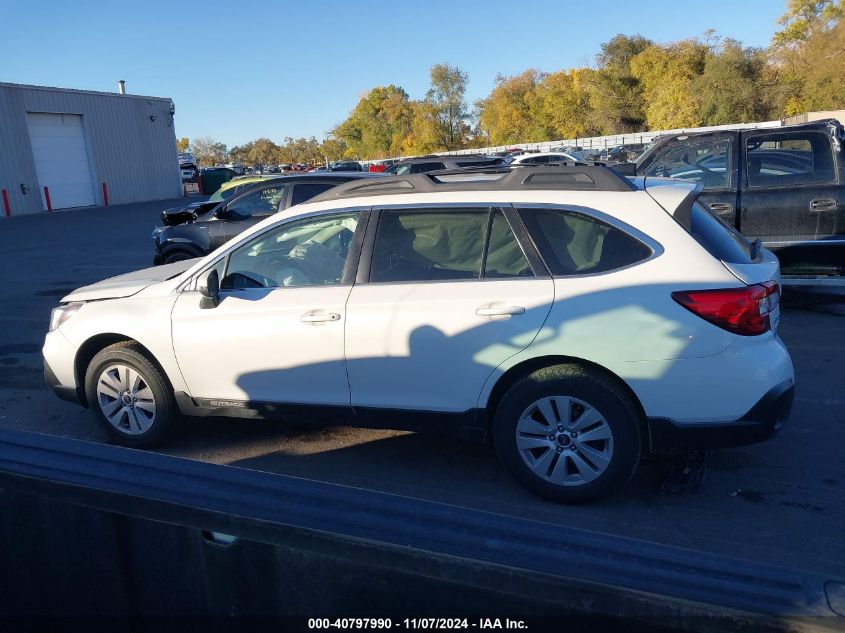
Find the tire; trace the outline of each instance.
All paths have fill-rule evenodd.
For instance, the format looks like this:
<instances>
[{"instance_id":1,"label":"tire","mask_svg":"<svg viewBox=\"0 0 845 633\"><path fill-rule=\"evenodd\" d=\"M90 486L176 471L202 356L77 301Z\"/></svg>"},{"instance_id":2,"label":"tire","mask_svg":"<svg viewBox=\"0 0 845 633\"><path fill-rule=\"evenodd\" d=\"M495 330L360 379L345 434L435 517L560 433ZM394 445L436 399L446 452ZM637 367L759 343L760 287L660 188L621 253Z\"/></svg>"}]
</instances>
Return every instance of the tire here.
<instances>
[{"instance_id":1,"label":"tire","mask_svg":"<svg viewBox=\"0 0 845 633\"><path fill-rule=\"evenodd\" d=\"M169 252L162 260L162 264L169 264L194 258L195 256L187 251L179 249Z\"/></svg>"},{"instance_id":2,"label":"tire","mask_svg":"<svg viewBox=\"0 0 845 633\"><path fill-rule=\"evenodd\" d=\"M173 435L177 428L179 415L171 385L161 370L142 350L135 342L123 341L105 348L94 356L87 369L85 379L86 396L90 407L111 439L122 445L135 448L148 448L162 444Z\"/></svg>"},{"instance_id":3,"label":"tire","mask_svg":"<svg viewBox=\"0 0 845 633\"><path fill-rule=\"evenodd\" d=\"M499 459L508 471L519 483L541 497L558 502L577 504L593 502L606 497L623 488L635 471L640 455L639 412L632 400L615 382L596 371L573 363L539 369L516 382L505 394L497 407L493 422L493 438Z\"/></svg>"}]
</instances>

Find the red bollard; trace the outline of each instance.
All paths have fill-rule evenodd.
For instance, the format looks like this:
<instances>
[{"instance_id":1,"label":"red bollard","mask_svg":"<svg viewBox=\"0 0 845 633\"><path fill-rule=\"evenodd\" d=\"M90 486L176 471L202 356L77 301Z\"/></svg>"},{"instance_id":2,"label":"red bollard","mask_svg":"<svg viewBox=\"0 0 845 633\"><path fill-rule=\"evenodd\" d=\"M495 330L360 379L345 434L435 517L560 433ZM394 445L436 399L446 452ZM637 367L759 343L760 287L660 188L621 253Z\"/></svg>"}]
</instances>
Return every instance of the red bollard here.
<instances>
[{"instance_id":1,"label":"red bollard","mask_svg":"<svg viewBox=\"0 0 845 633\"><path fill-rule=\"evenodd\" d=\"M47 186L44 186L45 199L46 201L47 208L48 214L52 212L51 198L50 200L49 190Z\"/></svg>"},{"instance_id":2,"label":"red bollard","mask_svg":"<svg viewBox=\"0 0 845 633\"><path fill-rule=\"evenodd\" d=\"M109 205L107 184L104 181L102 184L103 197L104 207L108 207Z\"/></svg>"},{"instance_id":3,"label":"red bollard","mask_svg":"<svg viewBox=\"0 0 845 633\"><path fill-rule=\"evenodd\" d=\"M11 217L12 214L8 196L8 193L6 189L2 189L2 194L4 209L6 217Z\"/></svg>"}]
</instances>

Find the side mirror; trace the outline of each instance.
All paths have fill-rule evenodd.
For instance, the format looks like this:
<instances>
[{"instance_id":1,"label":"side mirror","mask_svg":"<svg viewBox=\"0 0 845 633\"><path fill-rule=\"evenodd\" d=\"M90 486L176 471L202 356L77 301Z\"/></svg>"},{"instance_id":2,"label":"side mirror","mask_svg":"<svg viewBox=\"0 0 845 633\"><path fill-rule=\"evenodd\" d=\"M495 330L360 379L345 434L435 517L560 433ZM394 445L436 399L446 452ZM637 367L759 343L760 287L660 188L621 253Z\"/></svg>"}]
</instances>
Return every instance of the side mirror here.
<instances>
[{"instance_id":1,"label":"side mirror","mask_svg":"<svg viewBox=\"0 0 845 633\"><path fill-rule=\"evenodd\" d=\"M200 304L200 309L208 309L216 307L220 303L219 294L220 289L219 280L219 276L217 270L213 268L197 278L197 288L202 296Z\"/></svg>"},{"instance_id":2,"label":"side mirror","mask_svg":"<svg viewBox=\"0 0 845 633\"><path fill-rule=\"evenodd\" d=\"M215 216L219 219L228 219L229 215L230 215L228 210L226 206L222 206L222 207L218 209L215 213Z\"/></svg>"}]
</instances>

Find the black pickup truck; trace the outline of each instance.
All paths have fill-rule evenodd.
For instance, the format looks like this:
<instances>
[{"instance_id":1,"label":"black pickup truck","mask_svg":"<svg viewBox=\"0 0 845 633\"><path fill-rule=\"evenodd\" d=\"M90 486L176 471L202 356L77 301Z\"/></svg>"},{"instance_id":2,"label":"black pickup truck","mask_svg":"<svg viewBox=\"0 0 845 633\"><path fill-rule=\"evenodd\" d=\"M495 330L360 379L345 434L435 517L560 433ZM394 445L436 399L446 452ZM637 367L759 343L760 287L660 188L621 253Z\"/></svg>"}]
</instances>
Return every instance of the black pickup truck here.
<instances>
[{"instance_id":1,"label":"black pickup truck","mask_svg":"<svg viewBox=\"0 0 845 633\"><path fill-rule=\"evenodd\" d=\"M752 240L758 239L777 254L784 274L801 275L845 275L845 158L843 151L845 131L838 121L831 119L801 125L669 135L659 138L636 162L636 175L684 178L702 183L704 189L701 199L713 212Z\"/></svg>"}]
</instances>

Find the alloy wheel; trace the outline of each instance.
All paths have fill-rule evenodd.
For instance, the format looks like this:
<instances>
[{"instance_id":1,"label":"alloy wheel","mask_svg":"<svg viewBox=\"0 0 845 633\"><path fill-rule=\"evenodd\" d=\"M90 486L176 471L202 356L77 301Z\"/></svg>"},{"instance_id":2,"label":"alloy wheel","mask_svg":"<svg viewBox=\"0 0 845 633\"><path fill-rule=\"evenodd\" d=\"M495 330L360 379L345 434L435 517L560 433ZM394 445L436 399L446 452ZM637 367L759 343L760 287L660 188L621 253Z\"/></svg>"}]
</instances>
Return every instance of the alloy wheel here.
<instances>
[{"instance_id":1,"label":"alloy wheel","mask_svg":"<svg viewBox=\"0 0 845 633\"><path fill-rule=\"evenodd\" d=\"M591 482L604 473L610 465L613 455L613 434L606 420L596 408L584 401L569 396L552 396L537 400L527 407L516 424L516 441L517 449L523 461L535 475L554 484L564 486L577 486Z\"/></svg>"},{"instance_id":2,"label":"alloy wheel","mask_svg":"<svg viewBox=\"0 0 845 633\"><path fill-rule=\"evenodd\" d=\"M155 422L156 414L155 397L148 383L137 370L127 365L115 364L105 368L99 376L96 388L98 404L104 416L115 429L127 435L139 435L148 431Z\"/></svg>"}]
</instances>

